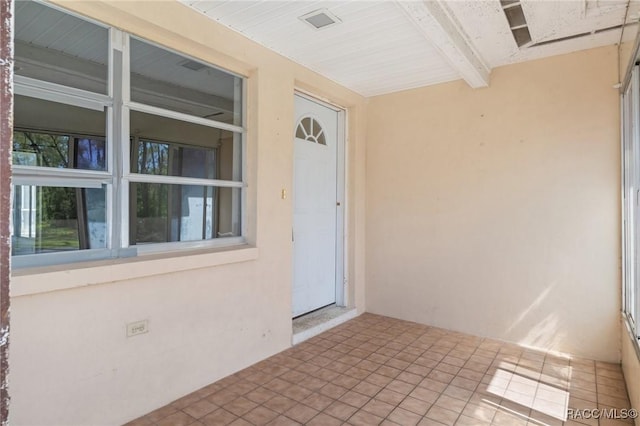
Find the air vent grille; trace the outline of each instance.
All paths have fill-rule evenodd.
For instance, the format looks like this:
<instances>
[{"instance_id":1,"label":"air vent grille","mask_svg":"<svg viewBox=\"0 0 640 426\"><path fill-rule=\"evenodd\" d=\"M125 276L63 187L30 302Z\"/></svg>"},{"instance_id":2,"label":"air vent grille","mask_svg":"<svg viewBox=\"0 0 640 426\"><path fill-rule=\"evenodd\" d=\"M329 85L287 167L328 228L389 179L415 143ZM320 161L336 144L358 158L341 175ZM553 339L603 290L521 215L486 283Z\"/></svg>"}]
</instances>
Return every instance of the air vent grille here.
<instances>
[{"instance_id":1,"label":"air vent grille","mask_svg":"<svg viewBox=\"0 0 640 426\"><path fill-rule=\"evenodd\" d=\"M326 9L319 9L299 17L303 22L305 22L311 26L316 29L324 29L331 26L335 25L341 22L340 19Z\"/></svg>"},{"instance_id":2,"label":"air vent grille","mask_svg":"<svg viewBox=\"0 0 640 426\"><path fill-rule=\"evenodd\" d=\"M619 25L602 28L587 32L580 33L558 38L541 41L532 45L533 46L539 46L556 43L563 41L575 39L594 35L595 34L599 34L604 32L618 30L628 26L634 26L638 24L637 22L633 22L623 25Z\"/></svg>"},{"instance_id":3,"label":"air vent grille","mask_svg":"<svg viewBox=\"0 0 640 426\"><path fill-rule=\"evenodd\" d=\"M501 0L501 4L516 44L520 47L527 47L532 41L525 15L519 0Z\"/></svg>"},{"instance_id":4,"label":"air vent grille","mask_svg":"<svg viewBox=\"0 0 640 426\"><path fill-rule=\"evenodd\" d=\"M206 67L207 66L199 62L191 60L186 60L182 62L179 64L183 67L184 67L193 71L198 71Z\"/></svg>"}]
</instances>

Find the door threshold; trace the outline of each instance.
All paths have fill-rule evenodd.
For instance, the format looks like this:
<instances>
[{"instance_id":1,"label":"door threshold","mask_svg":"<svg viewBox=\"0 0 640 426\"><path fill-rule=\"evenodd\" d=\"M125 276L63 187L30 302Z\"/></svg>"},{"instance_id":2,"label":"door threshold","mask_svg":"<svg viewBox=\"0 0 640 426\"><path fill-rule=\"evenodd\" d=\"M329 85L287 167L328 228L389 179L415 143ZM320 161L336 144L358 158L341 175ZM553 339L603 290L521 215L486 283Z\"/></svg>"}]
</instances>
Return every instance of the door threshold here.
<instances>
[{"instance_id":1,"label":"door threshold","mask_svg":"<svg viewBox=\"0 0 640 426\"><path fill-rule=\"evenodd\" d=\"M292 344L295 345L302 342L323 332L356 317L358 311L354 308L331 305L296 318L293 321L293 331Z\"/></svg>"}]
</instances>

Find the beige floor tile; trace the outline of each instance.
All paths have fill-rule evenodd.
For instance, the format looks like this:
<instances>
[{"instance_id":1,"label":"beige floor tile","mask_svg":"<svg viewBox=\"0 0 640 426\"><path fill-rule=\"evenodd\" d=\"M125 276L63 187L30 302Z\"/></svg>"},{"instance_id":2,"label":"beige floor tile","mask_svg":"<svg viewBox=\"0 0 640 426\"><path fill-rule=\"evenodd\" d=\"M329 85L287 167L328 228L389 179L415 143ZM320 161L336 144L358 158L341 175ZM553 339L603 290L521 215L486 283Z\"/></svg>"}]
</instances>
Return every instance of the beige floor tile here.
<instances>
[{"instance_id":1,"label":"beige floor tile","mask_svg":"<svg viewBox=\"0 0 640 426\"><path fill-rule=\"evenodd\" d=\"M349 389L334 384L330 382L328 384L321 388L319 392L324 395L334 399L338 399L346 393Z\"/></svg>"},{"instance_id":2,"label":"beige floor tile","mask_svg":"<svg viewBox=\"0 0 640 426\"><path fill-rule=\"evenodd\" d=\"M278 395L263 404L265 406L270 409L279 413L283 413L295 405L296 405L296 401L290 399L280 395Z\"/></svg>"},{"instance_id":3,"label":"beige floor tile","mask_svg":"<svg viewBox=\"0 0 640 426\"><path fill-rule=\"evenodd\" d=\"M408 396L399 404L399 407L410 411L419 415L424 415L433 404L419 399Z\"/></svg>"},{"instance_id":4,"label":"beige floor tile","mask_svg":"<svg viewBox=\"0 0 640 426\"><path fill-rule=\"evenodd\" d=\"M407 367L411 365L411 363L407 361L401 360L397 358L392 358L386 362L385 366L393 368L398 370L401 371L405 370Z\"/></svg>"},{"instance_id":5,"label":"beige floor tile","mask_svg":"<svg viewBox=\"0 0 640 426\"><path fill-rule=\"evenodd\" d=\"M578 389L573 389L569 391L569 399L574 398L595 403L597 403L597 395L595 391L589 391Z\"/></svg>"},{"instance_id":6,"label":"beige floor tile","mask_svg":"<svg viewBox=\"0 0 640 426\"><path fill-rule=\"evenodd\" d=\"M597 397L598 399L598 405L602 405L614 407L620 409L630 409L631 405L628 398L620 398L614 397L607 395L598 393Z\"/></svg>"},{"instance_id":7,"label":"beige floor tile","mask_svg":"<svg viewBox=\"0 0 640 426\"><path fill-rule=\"evenodd\" d=\"M435 392L441 393L450 385L447 383L443 383L428 377L423 380L423 381L419 383L418 387L420 387L428 389Z\"/></svg>"},{"instance_id":8,"label":"beige floor tile","mask_svg":"<svg viewBox=\"0 0 640 426\"><path fill-rule=\"evenodd\" d=\"M313 393L304 400L303 399L302 403L308 406L317 410L321 411L335 401L333 399L321 394L317 393Z\"/></svg>"},{"instance_id":9,"label":"beige floor tile","mask_svg":"<svg viewBox=\"0 0 640 426\"><path fill-rule=\"evenodd\" d=\"M608 377L614 379L623 379L623 375L621 370L615 369L605 369L599 368L597 371L597 376L600 377Z\"/></svg>"},{"instance_id":10,"label":"beige floor tile","mask_svg":"<svg viewBox=\"0 0 640 426\"><path fill-rule=\"evenodd\" d=\"M467 402L456 398L454 398L444 394L441 394L439 398L435 401L434 405L442 407L450 410L460 414L463 410Z\"/></svg>"},{"instance_id":11,"label":"beige floor tile","mask_svg":"<svg viewBox=\"0 0 640 426\"><path fill-rule=\"evenodd\" d=\"M568 405L571 410L601 408L629 408L629 403L620 365L546 354L519 346L365 313L357 318L217 382L204 387L134 421L128 426L175 425L211 426L216 425L296 425L329 426L346 424L357 425L461 425L561 425ZM588 419L574 416L566 421L567 426L632 425L629 421L618 419Z\"/></svg>"},{"instance_id":12,"label":"beige floor tile","mask_svg":"<svg viewBox=\"0 0 640 426\"><path fill-rule=\"evenodd\" d=\"M440 426L445 425L447 424L425 417L418 423L418 426Z\"/></svg>"},{"instance_id":13,"label":"beige floor tile","mask_svg":"<svg viewBox=\"0 0 640 426\"><path fill-rule=\"evenodd\" d=\"M443 392L443 394L459 399L463 401L468 401L472 394L473 396L473 391L462 388L455 385L454 386L455 378L451 385L449 385Z\"/></svg>"},{"instance_id":14,"label":"beige floor tile","mask_svg":"<svg viewBox=\"0 0 640 426\"><path fill-rule=\"evenodd\" d=\"M456 374L460 371L461 367L460 367L445 363L443 359L443 361L437 365L433 370L445 373L446 373L455 377Z\"/></svg>"},{"instance_id":15,"label":"beige floor tile","mask_svg":"<svg viewBox=\"0 0 640 426\"><path fill-rule=\"evenodd\" d=\"M285 416L294 420L302 424L304 424L310 420L317 415L319 411L307 406L303 404L298 403L292 407L284 413Z\"/></svg>"},{"instance_id":16,"label":"beige floor tile","mask_svg":"<svg viewBox=\"0 0 640 426\"><path fill-rule=\"evenodd\" d=\"M355 391L349 391L340 398L340 401L347 404L357 408L360 408L370 400L369 396L359 393Z\"/></svg>"},{"instance_id":17,"label":"beige floor tile","mask_svg":"<svg viewBox=\"0 0 640 426\"><path fill-rule=\"evenodd\" d=\"M238 418L229 424L229 426L253 426L251 423L241 418Z\"/></svg>"},{"instance_id":18,"label":"beige floor tile","mask_svg":"<svg viewBox=\"0 0 640 426\"><path fill-rule=\"evenodd\" d=\"M382 390L384 387L364 381L354 387L352 390L370 397L372 397Z\"/></svg>"},{"instance_id":19,"label":"beige floor tile","mask_svg":"<svg viewBox=\"0 0 640 426\"><path fill-rule=\"evenodd\" d=\"M425 416L430 419L440 422L446 425L454 425L456 421L460 414L455 412L439 406L433 405L428 411Z\"/></svg>"},{"instance_id":20,"label":"beige floor tile","mask_svg":"<svg viewBox=\"0 0 640 426\"><path fill-rule=\"evenodd\" d=\"M339 419L345 421L351 417L359 409L357 408L339 401L335 401L329 406L322 411L331 416Z\"/></svg>"},{"instance_id":21,"label":"beige floor tile","mask_svg":"<svg viewBox=\"0 0 640 426\"><path fill-rule=\"evenodd\" d=\"M556 403L549 401L541 399L535 399L531 408L539 413L558 419L565 420L567 415L567 407L564 402L562 403Z\"/></svg>"},{"instance_id":22,"label":"beige floor tile","mask_svg":"<svg viewBox=\"0 0 640 426\"><path fill-rule=\"evenodd\" d=\"M221 407L239 417L243 416L245 414L255 408L258 404L243 397L239 397Z\"/></svg>"},{"instance_id":23,"label":"beige floor tile","mask_svg":"<svg viewBox=\"0 0 640 426\"><path fill-rule=\"evenodd\" d=\"M170 404L169 405L179 410L180 410L202 399L204 397L200 397L196 392L193 393L185 396L175 401Z\"/></svg>"},{"instance_id":24,"label":"beige floor tile","mask_svg":"<svg viewBox=\"0 0 640 426\"><path fill-rule=\"evenodd\" d=\"M409 394L417 386L400 380L394 380L389 383L385 388L405 396Z\"/></svg>"},{"instance_id":25,"label":"beige floor tile","mask_svg":"<svg viewBox=\"0 0 640 426\"><path fill-rule=\"evenodd\" d=\"M399 393L389 389L385 388L376 395L375 398L382 401L386 402L395 406L399 404L407 395Z\"/></svg>"},{"instance_id":26,"label":"beige floor tile","mask_svg":"<svg viewBox=\"0 0 640 426\"><path fill-rule=\"evenodd\" d=\"M633 421L629 419L624 420L618 419L605 418L601 418L599 421L599 425L602 426L624 426L633 425Z\"/></svg>"},{"instance_id":27,"label":"beige floor tile","mask_svg":"<svg viewBox=\"0 0 640 426\"><path fill-rule=\"evenodd\" d=\"M276 418L270 422L269 421L268 426L300 426L301 424L285 416L281 415Z\"/></svg>"},{"instance_id":28,"label":"beige floor tile","mask_svg":"<svg viewBox=\"0 0 640 426\"><path fill-rule=\"evenodd\" d=\"M412 366L408 366L406 370L401 373L397 376L397 380L404 381L402 382L408 383L415 386L416 385L422 381L426 376L428 373L427 371L424 375L418 374L407 370Z\"/></svg>"},{"instance_id":29,"label":"beige floor tile","mask_svg":"<svg viewBox=\"0 0 640 426\"><path fill-rule=\"evenodd\" d=\"M183 412L178 412L174 413L156 423L157 426L186 426L191 424L196 421L196 419Z\"/></svg>"},{"instance_id":30,"label":"beige floor tile","mask_svg":"<svg viewBox=\"0 0 640 426\"><path fill-rule=\"evenodd\" d=\"M201 422L207 426L218 426L227 425L237 419L237 416L221 408L216 410L200 419Z\"/></svg>"},{"instance_id":31,"label":"beige floor tile","mask_svg":"<svg viewBox=\"0 0 640 426\"><path fill-rule=\"evenodd\" d=\"M377 386L384 387L390 383L393 379L393 378L382 375L376 372L368 376L365 380L370 383L377 385Z\"/></svg>"},{"instance_id":32,"label":"beige floor tile","mask_svg":"<svg viewBox=\"0 0 640 426\"><path fill-rule=\"evenodd\" d=\"M626 389L624 388L598 384L597 389L597 393L599 397L602 394L621 399L626 399L628 398Z\"/></svg>"},{"instance_id":33,"label":"beige floor tile","mask_svg":"<svg viewBox=\"0 0 640 426\"><path fill-rule=\"evenodd\" d=\"M259 406L249 412L243 416L244 419L255 425L259 426L264 425L270 422L274 419L280 414L263 406Z\"/></svg>"},{"instance_id":34,"label":"beige floor tile","mask_svg":"<svg viewBox=\"0 0 640 426\"><path fill-rule=\"evenodd\" d=\"M566 426L598 426L599 423L597 419L570 419L563 424Z\"/></svg>"},{"instance_id":35,"label":"beige floor tile","mask_svg":"<svg viewBox=\"0 0 640 426\"><path fill-rule=\"evenodd\" d=\"M403 408L397 407L389 414L387 418L393 422L397 423L404 426L415 426L423 417Z\"/></svg>"},{"instance_id":36,"label":"beige floor tile","mask_svg":"<svg viewBox=\"0 0 640 426\"><path fill-rule=\"evenodd\" d=\"M395 408L395 406L380 400L374 399L370 401L362 407L362 410L369 412L377 416L384 418Z\"/></svg>"},{"instance_id":37,"label":"beige floor tile","mask_svg":"<svg viewBox=\"0 0 640 426\"><path fill-rule=\"evenodd\" d=\"M420 387L417 387L410 395L410 396L430 403L434 403L440 397L440 393L432 390Z\"/></svg>"},{"instance_id":38,"label":"beige floor tile","mask_svg":"<svg viewBox=\"0 0 640 426\"><path fill-rule=\"evenodd\" d=\"M528 422L528 416L519 416L510 412L498 411L494 417L491 424L498 426L526 426Z\"/></svg>"},{"instance_id":39,"label":"beige floor tile","mask_svg":"<svg viewBox=\"0 0 640 426\"><path fill-rule=\"evenodd\" d=\"M457 420L455 423L455 426L486 426L491 424L488 422L479 420L465 415L461 415Z\"/></svg>"},{"instance_id":40,"label":"beige floor tile","mask_svg":"<svg viewBox=\"0 0 640 426\"><path fill-rule=\"evenodd\" d=\"M493 419L495 415L497 410L495 406L486 403L482 403L477 404L473 403L468 403L463 410L462 415L472 418L479 421L483 423L490 423Z\"/></svg>"},{"instance_id":41,"label":"beige floor tile","mask_svg":"<svg viewBox=\"0 0 640 426\"><path fill-rule=\"evenodd\" d=\"M533 409L529 417L528 425L534 425L539 426L543 425L550 426L563 426L564 421L563 417L559 418L555 416L549 415L546 413L539 412Z\"/></svg>"},{"instance_id":42,"label":"beige floor tile","mask_svg":"<svg viewBox=\"0 0 640 426\"><path fill-rule=\"evenodd\" d=\"M384 419L369 412L360 410L353 415L348 421L349 424L356 426L372 426L379 425Z\"/></svg>"},{"instance_id":43,"label":"beige floor tile","mask_svg":"<svg viewBox=\"0 0 640 426\"><path fill-rule=\"evenodd\" d=\"M217 405L213 404L205 399L203 399L183 408L182 411L195 418L199 419L219 408Z\"/></svg>"},{"instance_id":44,"label":"beige floor tile","mask_svg":"<svg viewBox=\"0 0 640 426\"><path fill-rule=\"evenodd\" d=\"M343 424L343 421L342 421L323 413L321 413L316 416L306 423L307 426L339 426Z\"/></svg>"}]
</instances>

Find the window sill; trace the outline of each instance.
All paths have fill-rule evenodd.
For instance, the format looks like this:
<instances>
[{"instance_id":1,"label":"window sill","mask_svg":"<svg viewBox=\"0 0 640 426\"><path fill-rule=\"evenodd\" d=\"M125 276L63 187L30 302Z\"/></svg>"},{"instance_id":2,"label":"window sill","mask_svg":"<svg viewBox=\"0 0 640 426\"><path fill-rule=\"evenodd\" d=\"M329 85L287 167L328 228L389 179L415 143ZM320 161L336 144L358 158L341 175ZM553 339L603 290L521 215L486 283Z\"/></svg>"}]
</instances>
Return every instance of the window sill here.
<instances>
[{"instance_id":1,"label":"window sill","mask_svg":"<svg viewBox=\"0 0 640 426\"><path fill-rule=\"evenodd\" d=\"M115 259L33 268L27 268L13 271L11 279L11 297L25 296L48 292L103 284L177 272L204 268L254 260L258 258L258 249L245 244L233 247L142 255L136 257Z\"/></svg>"}]
</instances>

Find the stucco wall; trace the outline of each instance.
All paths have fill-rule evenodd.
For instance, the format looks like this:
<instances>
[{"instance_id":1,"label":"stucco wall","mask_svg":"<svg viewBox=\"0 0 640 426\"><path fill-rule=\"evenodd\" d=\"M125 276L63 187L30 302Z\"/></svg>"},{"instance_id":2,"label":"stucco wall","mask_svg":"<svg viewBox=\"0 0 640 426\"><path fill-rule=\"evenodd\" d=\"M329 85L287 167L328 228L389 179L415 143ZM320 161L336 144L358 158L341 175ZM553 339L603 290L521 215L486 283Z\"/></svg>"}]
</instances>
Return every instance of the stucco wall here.
<instances>
[{"instance_id":1,"label":"stucco wall","mask_svg":"<svg viewBox=\"0 0 640 426\"><path fill-rule=\"evenodd\" d=\"M367 311L551 350L616 362L620 360L620 244L619 95L613 86L617 81L616 46L576 53L493 69L490 88L473 90L460 81L373 98L369 101L367 155Z\"/></svg>"},{"instance_id":2,"label":"stucco wall","mask_svg":"<svg viewBox=\"0 0 640 426\"><path fill-rule=\"evenodd\" d=\"M123 423L277 352L291 345L291 239L292 209L291 198L281 199L281 189L291 193L293 162L293 89L303 89L347 108L349 119L347 157L347 256L349 304L364 310L364 177L365 99L251 42L177 2L62 1L65 7L164 45L248 76L248 238L253 248L226 253L208 253L176 259L151 256L148 261L134 260L86 264L79 268L61 267L15 273L12 282L12 322L10 355L11 425L55 424L76 425ZM150 333L127 339L125 324L148 318Z\"/></svg>"}]
</instances>

